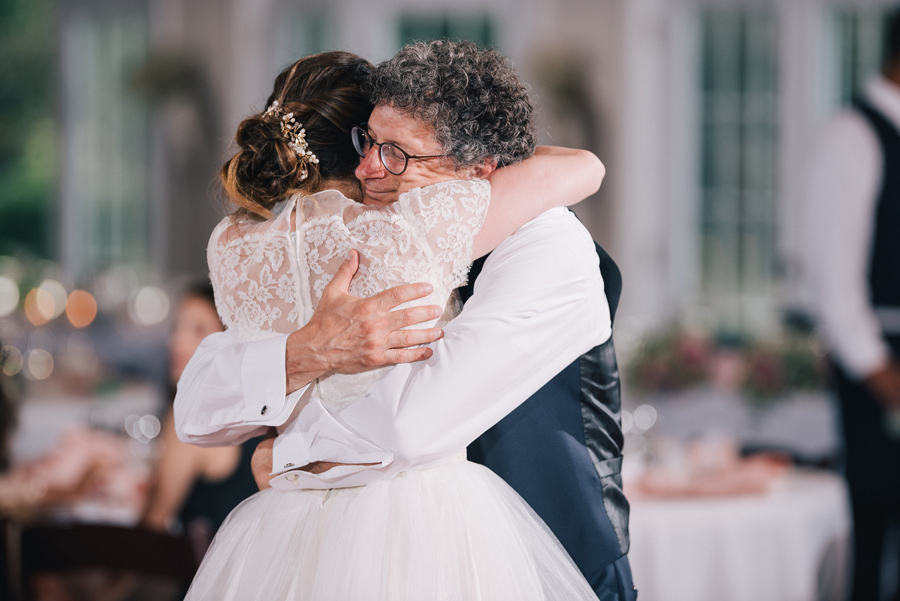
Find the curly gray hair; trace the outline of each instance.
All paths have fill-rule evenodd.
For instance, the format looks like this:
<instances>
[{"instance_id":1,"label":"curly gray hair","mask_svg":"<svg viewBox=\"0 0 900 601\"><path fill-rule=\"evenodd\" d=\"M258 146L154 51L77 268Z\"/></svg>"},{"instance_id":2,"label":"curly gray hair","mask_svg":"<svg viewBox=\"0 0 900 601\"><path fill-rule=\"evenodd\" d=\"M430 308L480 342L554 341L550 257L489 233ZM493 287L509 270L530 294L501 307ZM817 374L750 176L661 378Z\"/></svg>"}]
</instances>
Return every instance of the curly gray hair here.
<instances>
[{"instance_id":1,"label":"curly gray hair","mask_svg":"<svg viewBox=\"0 0 900 601\"><path fill-rule=\"evenodd\" d=\"M494 50L480 48L472 42L439 40L409 44L400 50L393 58L378 65L368 80L367 89L373 104L385 104L431 124L437 140L457 168L473 167L487 159L496 161L498 167L516 163L532 155L535 145L534 111L525 87L507 59Z\"/></svg>"}]
</instances>

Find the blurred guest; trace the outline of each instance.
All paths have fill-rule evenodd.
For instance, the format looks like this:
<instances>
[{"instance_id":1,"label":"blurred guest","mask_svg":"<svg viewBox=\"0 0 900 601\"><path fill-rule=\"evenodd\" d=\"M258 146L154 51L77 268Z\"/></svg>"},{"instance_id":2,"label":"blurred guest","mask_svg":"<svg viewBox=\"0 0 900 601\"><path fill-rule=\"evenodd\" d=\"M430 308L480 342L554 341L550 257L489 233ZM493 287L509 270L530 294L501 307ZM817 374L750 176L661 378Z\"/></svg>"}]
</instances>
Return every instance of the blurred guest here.
<instances>
[{"instance_id":1,"label":"blurred guest","mask_svg":"<svg viewBox=\"0 0 900 601\"><path fill-rule=\"evenodd\" d=\"M845 443L845 466L854 520L854 570L852 600L871 601L885 598L880 590L883 570L897 571L900 565L883 565L886 557L897 563L897 548L885 553L885 544L897 545L896 539L885 535L892 526L900 524L900 322L900 10L895 10L888 20L885 59L881 75L868 82L864 95L830 124L814 154L809 175L807 224L811 228L805 256L818 320L832 352L834 384L840 402ZM900 599L896 590L891 599Z\"/></svg>"},{"instance_id":2,"label":"blurred guest","mask_svg":"<svg viewBox=\"0 0 900 601\"><path fill-rule=\"evenodd\" d=\"M28 519L57 512L71 513L76 504L95 504L111 514L120 515L127 514L134 515L144 500L146 488L146 476L131 465L127 439L121 436L76 425L67 427L53 446L38 457L28 461L21 461L13 465L11 443L16 424L16 406L11 396L10 383L0 370L0 513L22 519Z\"/></svg>"},{"instance_id":3,"label":"blurred guest","mask_svg":"<svg viewBox=\"0 0 900 601\"><path fill-rule=\"evenodd\" d=\"M250 460L259 438L253 439L239 446L206 448L183 443L176 438L171 406L169 407L160 436L160 453L155 466L150 492L142 522L146 526L162 530L187 528L195 538L207 544L228 513L241 501L258 490L250 468ZM184 295L177 310L175 326L170 339L170 376L173 388L199 344L207 335L224 330L216 311L212 287L207 281L191 287Z\"/></svg>"}]
</instances>

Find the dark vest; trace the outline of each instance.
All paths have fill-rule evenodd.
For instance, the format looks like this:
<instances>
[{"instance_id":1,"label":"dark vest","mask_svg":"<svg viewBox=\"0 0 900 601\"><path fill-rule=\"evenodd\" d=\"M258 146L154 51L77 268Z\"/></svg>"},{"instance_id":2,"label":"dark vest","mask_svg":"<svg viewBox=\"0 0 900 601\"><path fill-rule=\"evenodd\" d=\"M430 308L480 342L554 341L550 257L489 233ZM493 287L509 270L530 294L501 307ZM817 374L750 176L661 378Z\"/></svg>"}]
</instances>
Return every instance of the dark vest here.
<instances>
[{"instance_id":1,"label":"dark vest","mask_svg":"<svg viewBox=\"0 0 900 601\"><path fill-rule=\"evenodd\" d=\"M487 466L509 483L550 527L595 590L601 590L608 575L608 566L628 552L628 504L623 493L620 473L624 438L621 426L620 382L613 343L611 338L569 365L546 385L468 447L468 459ZM616 265L603 249L596 245L611 317L615 314L621 290L621 275ZM464 300L471 296L471 287L481 269L483 259L473 267L468 286L460 291Z\"/></svg>"},{"instance_id":2,"label":"dark vest","mask_svg":"<svg viewBox=\"0 0 900 601\"><path fill-rule=\"evenodd\" d=\"M874 220L872 248L869 263L869 277L870 299L874 307L880 306L900 308L900 131L880 112L864 100L857 100L854 104L859 113L868 121L876 134L880 143L883 159L882 180Z\"/></svg>"}]
</instances>

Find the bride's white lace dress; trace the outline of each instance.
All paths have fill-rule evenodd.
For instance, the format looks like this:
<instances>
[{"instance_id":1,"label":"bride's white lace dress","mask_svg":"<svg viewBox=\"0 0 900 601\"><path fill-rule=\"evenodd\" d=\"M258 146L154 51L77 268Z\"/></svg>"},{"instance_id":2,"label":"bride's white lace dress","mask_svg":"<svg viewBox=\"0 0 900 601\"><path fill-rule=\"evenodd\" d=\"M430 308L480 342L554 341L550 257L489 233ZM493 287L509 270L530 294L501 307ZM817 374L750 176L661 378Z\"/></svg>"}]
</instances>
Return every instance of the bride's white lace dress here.
<instances>
[{"instance_id":1,"label":"bride's white lace dress","mask_svg":"<svg viewBox=\"0 0 900 601\"><path fill-rule=\"evenodd\" d=\"M452 458L359 487L324 490L264 490L236 507L219 531L186 598L191 600L458 601L596 600L593 592L547 527L509 486L485 467L465 461L465 448ZM474 238L484 221L491 192L487 181L446 181L406 193L390 208L378 209L353 203L334 190L284 201L266 222L223 220L212 234L209 247L209 264L220 316L236 341L255 340L296 330L309 319L324 289L352 247L360 252L360 268L350 287L353 294L366 297L398 284L428 281L434 286L433 294L417 303L447 306L443 321L459 312L453 289L466 282ZM329 406L339 408L359 398L381 371L356 375L332 376L317 382L311 394Z\"/></svg>"}]
</instances>

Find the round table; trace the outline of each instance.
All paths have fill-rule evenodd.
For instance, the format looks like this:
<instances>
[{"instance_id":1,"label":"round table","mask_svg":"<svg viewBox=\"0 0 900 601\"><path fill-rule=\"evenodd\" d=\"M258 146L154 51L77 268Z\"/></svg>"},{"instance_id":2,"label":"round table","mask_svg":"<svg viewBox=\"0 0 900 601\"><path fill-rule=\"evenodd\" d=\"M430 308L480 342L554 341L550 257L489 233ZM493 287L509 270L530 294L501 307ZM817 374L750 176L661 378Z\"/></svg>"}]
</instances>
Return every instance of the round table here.
<instances>
[{"instance_id":1,"label":"round table","mask_svg":"<svg viewBox=\"0 0 900 601\"><path fill-rule=\"evenodd\" d=\"M848 571L850 520L848 495L843 479L830 471L793 470L775 483L766 494L725 497L655 498L631 498L629 558L640 601L839 601L843 598Z\"/></svg>"}]
</instances>

